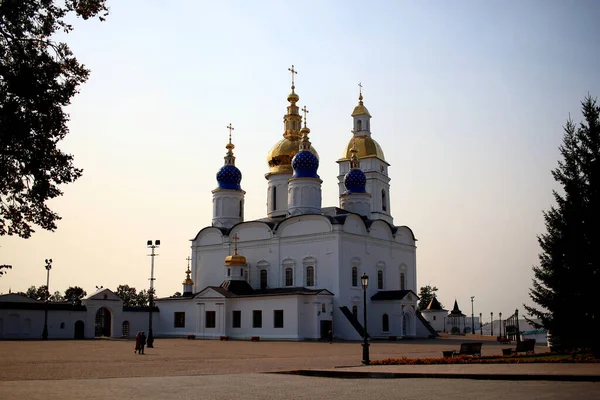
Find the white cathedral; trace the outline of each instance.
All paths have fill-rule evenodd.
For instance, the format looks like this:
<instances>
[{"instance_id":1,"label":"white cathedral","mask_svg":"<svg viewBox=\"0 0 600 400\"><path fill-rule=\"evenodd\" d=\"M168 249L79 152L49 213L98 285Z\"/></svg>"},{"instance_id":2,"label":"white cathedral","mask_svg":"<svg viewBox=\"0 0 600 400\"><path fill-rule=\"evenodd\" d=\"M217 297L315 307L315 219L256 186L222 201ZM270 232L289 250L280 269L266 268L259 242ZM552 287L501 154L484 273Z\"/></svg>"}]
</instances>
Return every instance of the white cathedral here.
<instances>
[{"instance_id":1,"label":"white cathedral","mask_svg":"<svg viewBox=\"0 0 600 400\"><path fill-rule=\"evenodd\" d=\"M339 207L322 207L321 180L318 174L319 158L309 139L310 129L303 123L297 104L299 100L293 80L284 122L283 138L272 147L267 156L268 167L267 214L265 218L249 221L244 219L244 191L240 185L242 174L236 166L231 133L224 164L217 174L218 187L212 191L213 201L212 225L201 229L192 241L192 266L185 279L183 296L155 300L160 310L155 336L195 335L206 338L256 338L299 340L333 337L346 340L360 340L363 330L363 288L360 279L368 275L367 298L367 331L370 337L397 338L430 335L426 324L417 314L415 236L409 227L394 225L391 213L389 166L380 145L374 140L370 131L370 114L363 102L362 92L352 113L353 133L338 164Z\"/></svg>"},{"instance_id":2,"label":"white cathedral","mask_svg":"<svg viewBox=\"0 0 600 400\"><path fill-rule=\"evenodd\" d=\"M212 225L201 229L192 240L191 265L186 272L182 296L156 299L152 315L154 336L238 339L317 340L331 337L343 340L359 340L363 335L364 300L367 307L367 333L372 338L400 339L406 337L428 337L436 333L416 310L418 298L416 294L416 240L410 227L394 225L391 213L389 165L380 146L370 132L370 114L363 102L362 91L352 113L353 133L338 164L339 207L322 207L321 180L318 174L319 158L309 139L310 130L302 120L297 104L299 99L292 79L282 138L270 150L267 157L268 167L267 214L265 218L249 221L244 219L244 191L241 186L242 173L235 165L231 132L224 164L217 173L217 188L212 191L213 201ZM124 302L108 289L101 289L82 300L82 305L64 304L48 304L13 294L0 296L0 338L38 338L42 328L44 307L50 306L48 329L50 338L129 337L148 328L149 308L122 307ZM365 293L361 282L366 276L368 283Z\"/></svg>"}]
</instances>

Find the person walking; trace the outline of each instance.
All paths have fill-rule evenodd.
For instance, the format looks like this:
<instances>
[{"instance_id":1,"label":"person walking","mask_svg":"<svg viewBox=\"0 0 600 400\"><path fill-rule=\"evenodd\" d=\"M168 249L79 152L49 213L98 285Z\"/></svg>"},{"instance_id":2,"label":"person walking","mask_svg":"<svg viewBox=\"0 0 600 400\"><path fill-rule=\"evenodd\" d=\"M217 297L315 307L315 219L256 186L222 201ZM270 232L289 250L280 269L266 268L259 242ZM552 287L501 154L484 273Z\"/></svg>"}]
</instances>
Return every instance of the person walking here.
<instances>
[{"instance_id":1,"label":"person walking","mask_svg":"<svg viewBox=\"0 0 600 400\"><path fill-rule=\"evenodd\" d=\"M135 338L135 349L134 353L138 353L140 349L140 339L141 333L142 332L138 331Z\"/></svg>"},{"instance_id":2,"label":"person walking","mask_svg":"<svg viewBox=\"0 0 600 400\"><path fill-rule=\"evenodd\" d=\"M144 350L146 343L146 336L144 332L142 330L140 337L140 354L145 354L144 351Z\"/></svg>"}]
</instances>

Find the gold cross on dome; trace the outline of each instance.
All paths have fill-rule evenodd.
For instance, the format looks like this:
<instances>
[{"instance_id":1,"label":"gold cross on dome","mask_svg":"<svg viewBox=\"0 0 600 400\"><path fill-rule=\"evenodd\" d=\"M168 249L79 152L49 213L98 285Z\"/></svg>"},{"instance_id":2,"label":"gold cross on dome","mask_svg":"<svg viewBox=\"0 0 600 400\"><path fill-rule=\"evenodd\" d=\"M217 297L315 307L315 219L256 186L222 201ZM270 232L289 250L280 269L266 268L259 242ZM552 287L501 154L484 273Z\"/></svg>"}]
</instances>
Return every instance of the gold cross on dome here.
<instances>
[{"instance_id":1,"label":"gold cross on dome","mask_svg":"<svg viewBox=\"0 0 600 400\"><path fill-rule=\"evenodd\" d=\"M304 124L306 128L306 123L307 115L305 114L309 113L309 110L307 110L306 106L304 106L301 111L303 112L304 116Z\"/></svg>"},{"instance_id":2,"label":"gold cross on dome","mask_svg":"<svg viewBox=\"0 0 600 400\"><path fill-rule=\"evenodd\" d=\"M233 128L231 123L225 128L229 129L229 140L231 143L232 131L233 130L235 129Z\"/></svg>"},{"instance_id":3,"label":"gold cross on dome","mask_svg":"<svg viewBox=\"0 0 600 400\"><path fill-rule=\"evenodd\" d=\"M189 255L186 259L188 267L188 271L190 267L190 265L191 257L190 259Z\"/></svg>"},{"instance_id":4,"label":"gold cross on dome","mask_svg":"<svg viewBox=\"0 0 600 400\"><path fill-rule=\"evenodd\" d=\"M359 91L362 96L362 85L360 81L358 85L359 87Z\"/></svg>"},{"instance_id":5,"label":"gold cross on dome","mask_svg":"<svg viewBox=\"0 0 600 400\"><path fill-rule=\"evenodd\" d=\"M294 85L294 75L298 73L294 68L294 65L292 65L291 68L288 68L288 71L290 71L292 75L292 85Z\"/></svg>"},{"instance_id":6,"label":"gold cross on dome","mask_svg":"<svg viewBox=\"0 0 600 400\"><path fill-rule=\"evenodd\" d=\"M235 233L232 238L234 241L234 254L237 254L239 236Z\"/></svg>"}]
</instances>

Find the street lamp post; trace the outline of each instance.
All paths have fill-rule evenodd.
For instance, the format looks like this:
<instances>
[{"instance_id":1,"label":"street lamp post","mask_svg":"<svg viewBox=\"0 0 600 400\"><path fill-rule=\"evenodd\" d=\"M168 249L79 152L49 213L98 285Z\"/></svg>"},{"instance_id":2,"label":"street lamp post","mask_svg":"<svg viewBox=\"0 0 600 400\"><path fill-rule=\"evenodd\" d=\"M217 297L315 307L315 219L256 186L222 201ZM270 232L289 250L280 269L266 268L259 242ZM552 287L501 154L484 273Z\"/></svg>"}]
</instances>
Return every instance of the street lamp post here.
<instances>
[{"instance_id":1,"label":"street lamp post","mask_svg":"<svg viewBox=\"0 0 600 400\"><path fill-rule=\"evenodd\" d=\"M491 319L491 331L490 335L493 336L493 312L490 313Z\"/></svg>"},{"instance_id":2,"label":"street lamp post","mask_svg":"<svg viewBox=\"0 0 600 400\"><path fill-rule=\"evenodd\" d=\"M479 326L480 324L480 335L483 335L482 326L482 313L480 313Z\"/></svg>"},{"instance_id":3,"label":"street lamp post","mask_svg":"<svg viewBox=\"0 0 600 400\"><path fill-rule=\"evenodd\" d=\"M369 277L363 272L361 279L361 283L363 290L364 328L364 332L363 339L364 337L363 348L363 358L362 363L366 365L370 365L369 354L369 345L367 337L368 337L367 328L367 309L366 296L366 292L368 285Z\"/></svg>"},{"instance_id":4,"label":"street lamp post","mask_svg":"<svg viewBox=\"0 0 600 400\"><path fill-rule=\"evenodd\" d=\"M147 247L151 249L151 254L149 255L151 258L151 275L150 279L149 302L149 325L147 341L147 348L153 348L153 343L154 341L152 324L153 312L153 301L154 287L153 283L155 278L154 277L154 257L159 255L155 253L155 248L158 248L160 245L160 240L155 240L153 245L153 240L147 240Z\"/></svg>"},{"instance_id":5,"label":"street lamp post","mask_svg":"<svg viewBox=\"0 0 600 400\"><path fill-rule=\"evenodd\" d=\"M499 332L498 336L499 336L503 337L502 322L502 312L499 312L499 329L498 327Z\"/></svg>"},{"instance_id":6,"label":"street lamp post","mask_svg":"<svg viewBox=\"0 0 600 400\"><path fill-rule=\"evenodd\" d=\"M474 300L474 296L471 296L472 310L472 333L474 336L475 332L474 317L474 306L473 304Z\"/></svg>"},{"instance_id":7,"label":"street lamp post","mask_svg":"<svg viewBox=\"0 0 600 400\"><path fill-rule=\"evenodd\" d=\"M42 339L47 341L48 337L48 324L47 326L48 318L48 309L49 293L50 295L49 288L49 274L52 267L52 259L46 259L45 262L46 263L45 268L47 271L47 283L46 287L47 291L47 295L45 301L44 325L44 326L42 334Z\"/></svg>"}]
</instances>

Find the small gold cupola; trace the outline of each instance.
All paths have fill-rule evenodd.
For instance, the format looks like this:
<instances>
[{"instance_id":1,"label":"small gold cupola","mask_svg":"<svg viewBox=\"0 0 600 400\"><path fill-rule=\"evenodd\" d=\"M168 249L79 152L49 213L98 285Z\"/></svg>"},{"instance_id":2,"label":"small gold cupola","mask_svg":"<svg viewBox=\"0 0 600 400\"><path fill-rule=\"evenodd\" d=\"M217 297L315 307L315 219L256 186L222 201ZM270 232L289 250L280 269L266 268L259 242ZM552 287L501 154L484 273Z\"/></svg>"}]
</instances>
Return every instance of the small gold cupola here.
<instances>
[{"instance_id":1,"label":"small gold cupola","mask_svg":"<svg viewBox=\"0 0 600 400\"><path fill-rule=\"evenodd\" d=\"M186 273L186 279L182 282L183 286L183 296L192 296L193 294L193 289L194 283L192 279L191 280L191 275L190 264L191 258L188 256L186 259L188 263Z\"/></svg>"},{"instance_id":2,"label":"small gold cupola","mask_svg":"<svg viewBox=\"0 0 600 400\"><path fill-rule=\"evenodd\" d=\"M241 255L238 254L238 242L239 238L236 232L232 238L234 242L234 251L232 255L226 256L225 261L225 266L246 266L247 262L245 257Z\"/></svg>"},{"instance_id":3,"label":"small gold cupola","mask_svg":"<svg viewBox=\"0 0 600 400\"><path fill-rule=\"evenodd\" d=\"M351 157L351 149L354 147L357 151L358 158L372 157L376 157L385 162L385 157L381 146L372 138L370 128L370 120L372 117L363 102L362 88L362 84L359 83L360 90L359 95L359 103L354 109L351 115L353 118L353 136L348 143L344 150L344 154L341 160L349 160Z\"/></svg>"},{"instance_id":4,"label":"small gold cupola","mask_svg":"<svg viewBox=\"0 0 600 400\"><path fill-rule=\"evenodd\" d=\"M284 117L284 129L283 138L274 145L270 150L267 157L267 162L269 166L269 171L266 175L267 180L271 174L292 174L292 168L291 163L293 158L299 150L300 141L302 137L302 119L298 105L299 97L295 90L295 76L298 72L293 65L287 70L291 72L292 78L292 83L291 87L292 91L287 97L288 102L290 103L287 107L287 113ZM310 150L318 159L318 152L311 146Z\"/></svg>"}]
</instances>

